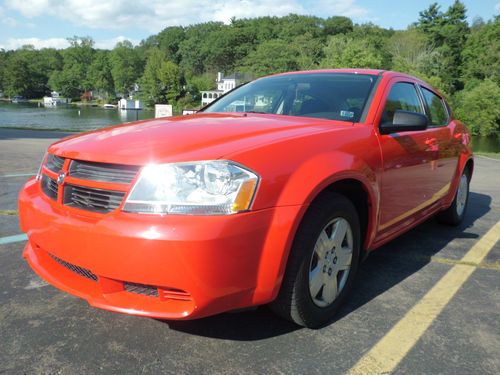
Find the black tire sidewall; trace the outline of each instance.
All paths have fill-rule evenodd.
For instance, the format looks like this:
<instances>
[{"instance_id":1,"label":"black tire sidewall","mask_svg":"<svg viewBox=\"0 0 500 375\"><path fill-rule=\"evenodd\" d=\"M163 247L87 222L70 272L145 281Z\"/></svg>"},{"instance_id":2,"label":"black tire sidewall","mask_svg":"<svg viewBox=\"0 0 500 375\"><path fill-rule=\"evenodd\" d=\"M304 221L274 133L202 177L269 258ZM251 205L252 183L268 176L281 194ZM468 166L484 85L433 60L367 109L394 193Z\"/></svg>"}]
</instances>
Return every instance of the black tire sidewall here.
<instances>
[{"instance_id":1,"label":"black tire sidewall","mask_svg":"<svg viewBox=\"0 0 500 375\"><path fill-rule=\"evenodd\" d=\"M298 314L306 326L315 327L330 321L344 299L351 289L358 267L361 243L360 228L359 220L356 209L351 202L341 195L333 194L332 199L326 204L321 207L315 207L310 211L311 215L306 215L300 230L298 234L301 248L293 250L300 250L302 257L295 284L295 293ZM309 274L310 262L316 242L322 230L329 222L336 218L344 218L349 222L353 237L353 252L351 266L346 284L338 296L329 306L323 307L319 307L314 303L309 290Z\"/></svg>"}]
</instances>

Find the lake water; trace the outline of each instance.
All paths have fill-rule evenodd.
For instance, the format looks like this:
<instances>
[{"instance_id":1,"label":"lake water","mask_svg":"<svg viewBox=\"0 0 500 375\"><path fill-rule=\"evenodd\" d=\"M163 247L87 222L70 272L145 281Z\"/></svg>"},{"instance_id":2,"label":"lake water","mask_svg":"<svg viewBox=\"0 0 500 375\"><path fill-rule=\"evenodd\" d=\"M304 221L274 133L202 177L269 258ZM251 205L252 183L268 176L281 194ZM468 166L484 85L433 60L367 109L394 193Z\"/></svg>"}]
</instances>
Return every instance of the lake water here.
<instances>
[{"instance_id":1,"label":"lake water","mask_svg":"<svg viewBox=\"0 0 500 375\"><path fill-rule=\"evenodd\" d=\"M154 110L130 111L123 111L116 109L104 109L101 107L79 106L61 106L53 108L48 108L31 103L24 103L14 104L6 102L0 102L0 127L14 127L40 129L60 129L78 131L82 131L91 130L111 125L134 121L138 119L148 119L154 117ZM476 151L491 152L500 152L500 137L473 137L472 142L473 149Z\"/></svg>"},{"instance_id":2,"label":"lake water","mask_svg":"<svg viewBox=\"0 0 500 375\"><path fill-rule=\"evenodd\" d=\"M16 104L5 102L0 102L0 127L14 127L38 129L60 129L76 131L82 131L91 130L111 125L118 124L143 119L154 118L154 110L143 110L139 111L131 110L124 111L116 109L105 109L101 107L81 106L73 106L75 105L52 107L45 107L32 103L22 103Z\"/></svg>"}]
</instances>

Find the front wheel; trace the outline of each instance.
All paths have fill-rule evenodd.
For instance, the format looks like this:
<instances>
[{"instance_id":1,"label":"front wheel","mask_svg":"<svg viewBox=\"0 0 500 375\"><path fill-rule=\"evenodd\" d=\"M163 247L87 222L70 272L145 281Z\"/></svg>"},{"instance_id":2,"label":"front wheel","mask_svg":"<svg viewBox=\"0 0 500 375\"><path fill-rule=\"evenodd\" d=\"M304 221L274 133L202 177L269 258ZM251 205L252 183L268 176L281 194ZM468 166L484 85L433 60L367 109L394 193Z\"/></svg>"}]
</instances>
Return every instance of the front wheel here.
<instances>
[{"instance_id":1,"label":"front wheel","mask_svg":"<svg viewBox=\"0 0 500 375\"><path fill-rule=\"evenodd\" d=\"M437 220L441 223L455 226L460 224L464 218L467 206L469 193L470 174L466 168L460 178L459 184L454 200L449 208L441 212L437 216Z\"/></svg>"},{"instance_id":2,"label":"front wheel","mask_svg":"<svg viewBox=\"0 0 500 375\"><path fill-rule=\"evenodd\" d=\"M318 327L330 321L350 289L358 268L360 248L360 226L357 212L351 201L342 195L335 193L324 193L311 204L297 232L291 251L283 282L277 299L271 304L271 308L280 315L300 325L308 327Z\"/></svg>"}]
</instances>

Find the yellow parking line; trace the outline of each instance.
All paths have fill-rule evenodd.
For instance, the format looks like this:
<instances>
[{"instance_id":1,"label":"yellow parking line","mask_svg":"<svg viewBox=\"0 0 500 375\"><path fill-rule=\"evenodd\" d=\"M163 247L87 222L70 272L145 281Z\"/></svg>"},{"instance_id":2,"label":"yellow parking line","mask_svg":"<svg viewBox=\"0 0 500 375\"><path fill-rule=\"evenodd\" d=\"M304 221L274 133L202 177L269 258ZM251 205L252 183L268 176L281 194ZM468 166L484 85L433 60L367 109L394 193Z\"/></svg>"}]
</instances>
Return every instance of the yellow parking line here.
<instances>
[{"instance_id":1,"label":"yellow parking line","mask_svg":"<svg viewBox=\"0 0 500 375\"><path fill-rule=\"evenodd\" d=\"M442 278L384 337L349 370L348 374L353 375L364 374L380 374L392 372L412 348L460 288L467 280L476 268L467 264L455 264ZM478 264L482 261L500 238L500 220L462 257L462 262Z\"/></svg>"}]
</instances>

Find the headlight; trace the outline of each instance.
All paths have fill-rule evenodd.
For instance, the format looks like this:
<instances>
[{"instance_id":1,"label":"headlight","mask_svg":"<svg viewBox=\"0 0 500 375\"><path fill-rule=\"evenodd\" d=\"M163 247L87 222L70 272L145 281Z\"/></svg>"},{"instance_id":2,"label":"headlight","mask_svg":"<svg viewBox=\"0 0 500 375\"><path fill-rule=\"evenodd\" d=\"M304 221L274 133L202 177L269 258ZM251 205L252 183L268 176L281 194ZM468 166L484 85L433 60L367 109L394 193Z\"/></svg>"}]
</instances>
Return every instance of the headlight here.
<instances>
[{"instance_id":1,"label":"headlight","mask_svg":"<svg viewBox=\"0 0 500 375\"><path fill-rule=\"evenodd\" d=\"M47 157L47 152L46 152L43 157L42 159L36 175L36 180L40 180L42 176L41 175L42 168L44 164Z\"/></svg>"},{"instance_id":2,"label":"headlight","mask_svg":"<svg viewBox=\"0 0 500 375\"><path fill-rule=\"evenodd\" d=\"M148 165L143 168L123 207L123 211L145 213L206 215L223 214L231 214L244 211L249 209L258 183L258 175L230 161L202 161L197 162Z\"/></svg>"}]
</instances>

